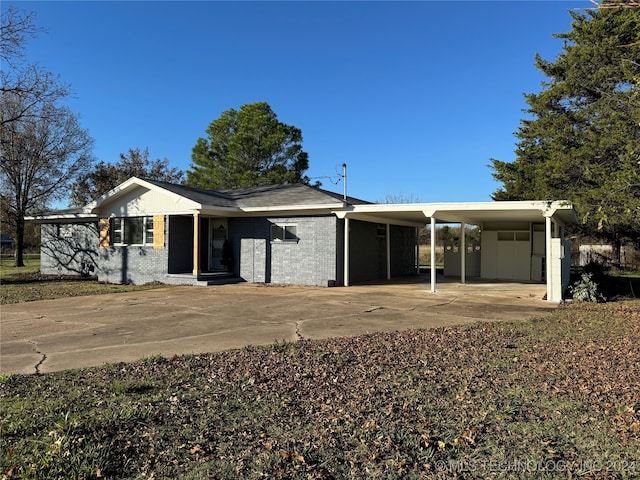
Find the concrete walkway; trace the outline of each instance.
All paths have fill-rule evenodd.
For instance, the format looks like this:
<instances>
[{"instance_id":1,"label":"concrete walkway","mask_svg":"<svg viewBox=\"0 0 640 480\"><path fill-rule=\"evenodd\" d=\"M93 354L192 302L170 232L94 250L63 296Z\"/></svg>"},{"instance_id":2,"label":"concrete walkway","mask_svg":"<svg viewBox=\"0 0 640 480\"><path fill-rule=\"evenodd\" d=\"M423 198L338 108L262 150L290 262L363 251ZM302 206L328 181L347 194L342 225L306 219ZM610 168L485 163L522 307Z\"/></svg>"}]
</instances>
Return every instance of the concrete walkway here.
<instances>
[{"instance_id":1,"label":"concrete walkway","mask_svg":"<svg viewBox=\"0 0 640 480\"><path fill-rule=\"evenodd\" d=\"M131 361L150 356L212 352L252 345L270 344L276 341L359 335L370 332L425 328L489 320L516 320L546 314L557 306L544 301L545 286L504 283L476 283L472 284L438 283L438 293L430 293L428 282L414 281L362 285L345 288L324 288L246 284L227 285L211 287L174 287L138 292L58 299L2 306L0 328L0 372L26 374L100 365L108 362Z\"/></svg>"}]
</instances>

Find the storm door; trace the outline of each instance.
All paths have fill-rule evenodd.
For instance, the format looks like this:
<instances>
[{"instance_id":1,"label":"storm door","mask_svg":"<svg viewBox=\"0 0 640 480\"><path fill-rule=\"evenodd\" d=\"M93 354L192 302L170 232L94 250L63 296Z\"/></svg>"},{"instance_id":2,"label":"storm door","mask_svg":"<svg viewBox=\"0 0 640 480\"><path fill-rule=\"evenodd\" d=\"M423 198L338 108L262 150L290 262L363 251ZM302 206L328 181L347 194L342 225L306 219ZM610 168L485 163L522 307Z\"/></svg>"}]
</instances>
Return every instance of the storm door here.
<instances>
[{"instance_id":1,"label":"storm door","mask_svg":"<svg viewBox=\"0 0 640 480\"><path fill-rule=\"evenodd\" d=\"M209 241L210 245L209 250L209 271L215 272L227 270L225 255L225 242L227 239L227 228L228 226L226 218L209 218L209 225L210 230L209 235Z\"/></svg>"}]
</instances>

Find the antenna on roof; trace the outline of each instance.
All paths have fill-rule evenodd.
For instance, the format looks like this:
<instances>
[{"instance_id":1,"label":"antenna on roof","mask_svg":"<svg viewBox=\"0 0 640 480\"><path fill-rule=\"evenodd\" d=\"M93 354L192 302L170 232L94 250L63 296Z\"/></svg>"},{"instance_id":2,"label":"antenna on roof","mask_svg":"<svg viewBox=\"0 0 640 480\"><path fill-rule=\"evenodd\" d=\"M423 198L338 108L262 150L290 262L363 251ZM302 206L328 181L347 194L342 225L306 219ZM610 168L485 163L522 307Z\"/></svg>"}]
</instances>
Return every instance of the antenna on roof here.
<instances>
[{"instance_id":1,"label":"antenna on roof","mask_svg":"<svg viewBox=\"0 0 640 480\"><path fill-rule=\"evenodd\" d=\"M348 164L344 163L342 164L343 170L343 174L342 176L344 185L343 186L344 192L343 196L343 200L346 204L347 200L347 165Z\"/></svg>"}]
</instances>

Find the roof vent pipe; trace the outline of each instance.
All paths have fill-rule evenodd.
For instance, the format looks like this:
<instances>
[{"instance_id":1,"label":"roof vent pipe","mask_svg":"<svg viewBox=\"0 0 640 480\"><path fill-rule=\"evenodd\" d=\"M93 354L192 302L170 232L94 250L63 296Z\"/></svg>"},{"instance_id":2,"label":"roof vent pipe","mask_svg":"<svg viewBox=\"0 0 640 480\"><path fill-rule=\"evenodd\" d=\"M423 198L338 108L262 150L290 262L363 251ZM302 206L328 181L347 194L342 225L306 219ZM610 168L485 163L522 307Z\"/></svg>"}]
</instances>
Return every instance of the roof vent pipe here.
<instances>
[{"instance_id":1,"label":"roof vent pipe","mask_svg":"<svg viewBox=\"0 0 640 480\"><path fill-rule=\"evenodd\" d=\"M346 204L347 200L347 167L346 163L342 163L343 171L343 176L342 174L344 186L343 187L344 191L343 196L343 200Z\"/></svg>"}]
</instances>

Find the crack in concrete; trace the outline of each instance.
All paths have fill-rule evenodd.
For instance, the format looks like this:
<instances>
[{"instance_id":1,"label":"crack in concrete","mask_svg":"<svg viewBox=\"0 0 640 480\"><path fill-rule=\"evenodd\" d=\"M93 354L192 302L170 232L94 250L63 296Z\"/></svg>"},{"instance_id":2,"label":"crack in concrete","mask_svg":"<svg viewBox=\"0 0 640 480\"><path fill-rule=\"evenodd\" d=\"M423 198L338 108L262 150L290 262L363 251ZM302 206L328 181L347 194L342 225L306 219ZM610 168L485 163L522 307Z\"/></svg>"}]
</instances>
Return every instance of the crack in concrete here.
<instances>
[{"instance_id":1,"label":"crack in concrete","mask_svg":"<svg viewBox=\"0 0 640 480\"><path fill-rule=\"evenodd\" d=\"M37 343L33 341L29 341L33 346L33 351L38 354L43 356L42 357L34 366L36 376L37 375L41 373L40 371L40 367L44 362L47 358L46 354L45 354L37 349Z\"/></svg>"},{"instance_id":2,"label":"crack in concrete","mask_svg":"<svg viewBox=\"0 0 640 480\"><path fill-rule=\"evenodd\" d=\"M364 310L363 314L364 313L369 313L373 312L377 310L382 310L386 307L378 306L372 306L371 308Z\"/></svg>"},{"instance_id":3,"label":"crack in concrete","mask_svg":"<svg viewBox=\"0 0 640 480\"><path fill-rule=\"evenodd\" d=\"M297 337L298 340L304 340L304 338L300 331L301 323L303 322L297 321L295 323L295 333Z\"/></svg>"}]
</instances>

